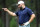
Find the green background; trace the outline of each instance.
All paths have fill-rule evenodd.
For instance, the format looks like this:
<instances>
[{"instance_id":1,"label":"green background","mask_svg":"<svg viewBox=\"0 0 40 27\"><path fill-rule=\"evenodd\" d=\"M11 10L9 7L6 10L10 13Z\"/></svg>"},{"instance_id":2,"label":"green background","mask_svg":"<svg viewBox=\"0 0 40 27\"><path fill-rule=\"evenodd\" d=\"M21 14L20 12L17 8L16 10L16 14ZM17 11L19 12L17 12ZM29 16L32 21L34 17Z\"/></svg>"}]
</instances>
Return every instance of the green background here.
<instances>
[{"instance_id":1,"label":"green background","mask_svg":"<svg viewBox=\"0 0 40 27\"><path fill-rule=\"evenodd\" d=\"M6 0L5 4L6 2L6 5L10 11L14 11L15 13L16 9L17 11L16 6L12 6L14 3L14 5L19 1L17 0ZM34 10L36 10L35 5L35 0L31 1L33 0L23 0L25 1L25 5L29 8L33 10L33 11L36 15L36 11ZM12 16L11 17L11 18L9 26L12 27L18 27L17 22L17 18ZM31 27L36 27L36 17L30 24ZM5 25L2 23L2 19L0 15L0 27L3 27ZM1 7L2 9L2 4L0 4L0 9ZM0 0L1 3L3 1L1 0ZM0 10L1 12L1 9Z\"/></svg>"}]
</instances>

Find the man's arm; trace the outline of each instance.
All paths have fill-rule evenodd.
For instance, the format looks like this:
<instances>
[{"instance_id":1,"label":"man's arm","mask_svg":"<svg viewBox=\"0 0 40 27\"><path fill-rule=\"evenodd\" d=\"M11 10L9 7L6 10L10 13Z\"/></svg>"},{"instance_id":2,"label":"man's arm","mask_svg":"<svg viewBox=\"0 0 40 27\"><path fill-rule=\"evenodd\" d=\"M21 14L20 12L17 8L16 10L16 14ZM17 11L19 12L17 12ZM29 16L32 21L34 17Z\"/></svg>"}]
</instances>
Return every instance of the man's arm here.
<instances>
[{"instance_id":1,"label":"man's arm","mask_svg":"<svg viewBox=\"0 0 40 27\"><path fill-rule=\"evenodd\" d=\"M28 14L29 12L30 18L29 23L32 22L35 17L35 15L31 9L28 9Z\"/></svg>"},{"instance_id":2,"label":"man's arm","mask_svg":"<svg viewBox=\"0 0 40 27\"><path fill-rule=\"evenodd\" d=\"M35 18L35 14L32 14L29 21L25 23L24 22L24 26L30 24L33 20Z\"/></svg>"},{"instance_id":3,"label":"man's arm","mask_svg":"<svg viewBox=\"0 0 40 27\"><path fill-rule=\"evenodd\" d=\"M35 17L35 14L32 14L30 18L29 23L31 23Z\"/></svg>"},{"instance_id":4,"label":"man's arm","mask_svg":"<svg viewBox=\"0 0 40 27\"><path fill-rule=\"evenodd\" d=\"M2 8L3 10L7 12L11 15L14 16L18 16L16 14L10 11L6 8Z\"/></svg>"}]
</instances>

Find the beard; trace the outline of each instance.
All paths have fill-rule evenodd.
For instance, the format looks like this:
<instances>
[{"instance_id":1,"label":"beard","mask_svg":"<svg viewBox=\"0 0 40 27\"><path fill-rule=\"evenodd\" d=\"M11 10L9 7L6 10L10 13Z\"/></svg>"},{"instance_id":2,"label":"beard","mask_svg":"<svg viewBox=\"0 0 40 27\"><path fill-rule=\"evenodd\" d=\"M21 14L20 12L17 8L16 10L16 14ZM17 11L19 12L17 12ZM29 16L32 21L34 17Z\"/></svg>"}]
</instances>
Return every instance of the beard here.
<instances>
[{"instance_id":1,"label":"beard","mask_svg":"<svg viewBox=\"0 0 40 27\"><path fill-rule=\"evenodd\" d=\"M22 7L20 7L20 10L22 10Z\"/></svg>"}]
</instances>

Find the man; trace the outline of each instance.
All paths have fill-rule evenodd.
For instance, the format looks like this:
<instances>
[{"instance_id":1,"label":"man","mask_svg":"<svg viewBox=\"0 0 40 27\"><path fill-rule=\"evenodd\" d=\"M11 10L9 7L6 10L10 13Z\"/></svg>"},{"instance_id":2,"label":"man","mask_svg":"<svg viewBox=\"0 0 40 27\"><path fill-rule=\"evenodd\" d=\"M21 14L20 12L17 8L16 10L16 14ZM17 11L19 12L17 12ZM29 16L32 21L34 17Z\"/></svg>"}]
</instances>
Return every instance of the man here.
<instances>
[{"instance_id":1,"label":"man","mask_svg":"<svg viewBox=\"0 0 40 27\"><path fill-rule=\"evenodd\" d=\"M19 11L15 13L10 11L6 8L1 8L5 10L3 11L7 11L10 15L14 16L18 16L19 18L19 27L30 27L30 24L33 20L35 16L35 15L32 11L32 10L26 7L24 3L24 1L19 1L18 4L18 8L20 8L20 10Z\"/></svg>"}]
</instances>

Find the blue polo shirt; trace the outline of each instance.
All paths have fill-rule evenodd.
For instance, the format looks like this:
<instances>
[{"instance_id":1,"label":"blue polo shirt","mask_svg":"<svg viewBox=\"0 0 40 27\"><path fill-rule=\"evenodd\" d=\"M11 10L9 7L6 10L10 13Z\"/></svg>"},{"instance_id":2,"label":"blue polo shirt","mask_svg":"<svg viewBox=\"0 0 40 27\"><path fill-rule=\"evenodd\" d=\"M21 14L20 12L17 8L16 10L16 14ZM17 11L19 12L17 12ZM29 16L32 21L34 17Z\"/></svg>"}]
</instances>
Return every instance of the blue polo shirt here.
<instances>
[{"instance_id":1,"label":"blue polo shirt","mask_svg":"<svg viewBox=\"0 0 40 27\"><path fill-rule=\"evenodd\" d=\"M16 13L16 14L19 18L19 24L22 24L28 21L29 21L30 17L33 13L32 10L26 7L24 9L20 10L17 12Z\"/></svg>"}]
</instances>

